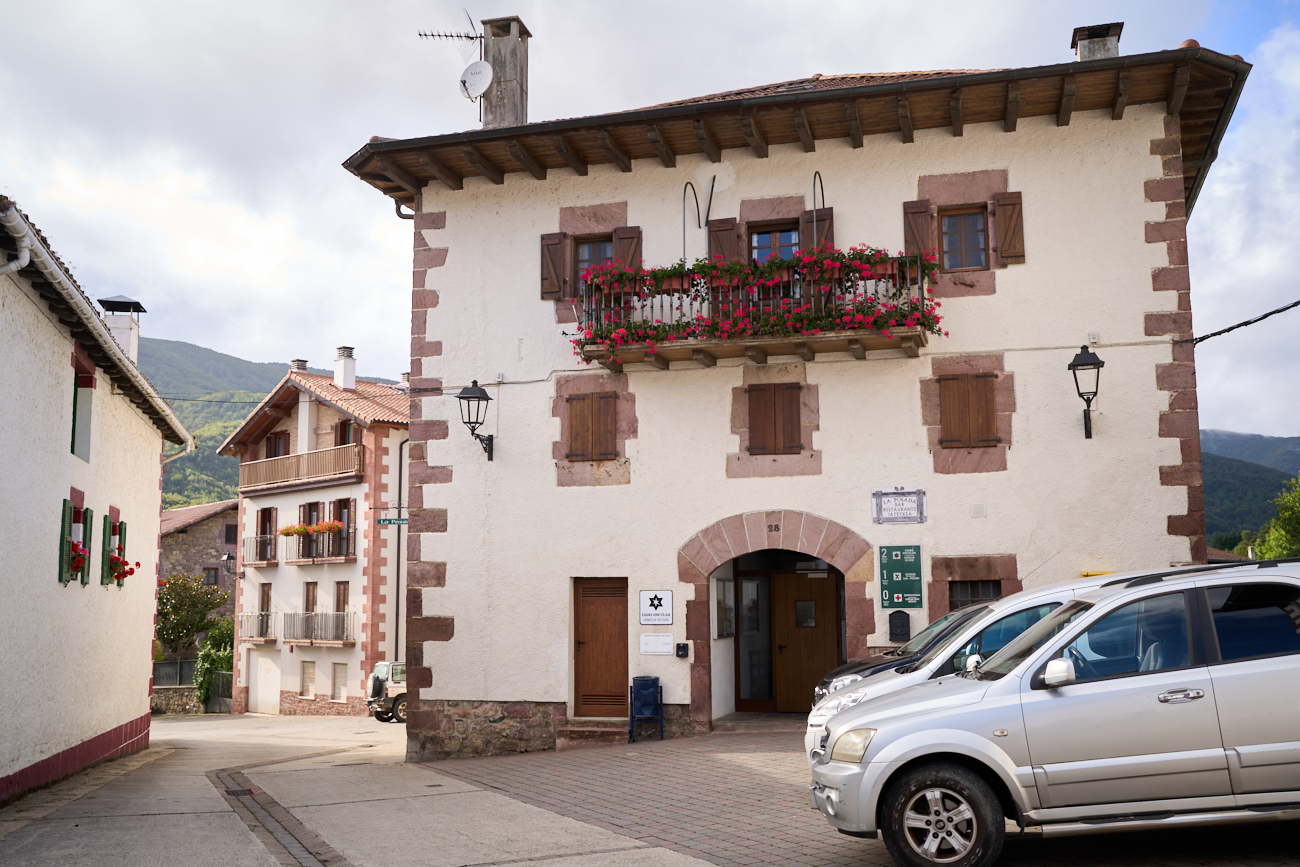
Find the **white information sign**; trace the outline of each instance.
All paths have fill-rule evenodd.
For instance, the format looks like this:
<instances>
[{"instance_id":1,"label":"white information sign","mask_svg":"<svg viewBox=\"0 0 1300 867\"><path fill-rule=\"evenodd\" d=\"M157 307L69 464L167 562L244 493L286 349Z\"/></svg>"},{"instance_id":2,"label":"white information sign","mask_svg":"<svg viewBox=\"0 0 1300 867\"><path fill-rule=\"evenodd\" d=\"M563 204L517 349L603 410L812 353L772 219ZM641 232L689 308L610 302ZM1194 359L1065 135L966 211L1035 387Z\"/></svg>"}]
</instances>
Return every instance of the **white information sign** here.
<instances>
[{"instance_id":1,"label":"white information sign","mask_svg":"<svg viewBox=\"0 0 1300 867\"><path fill-rule=\"evenodd\" d=\"M640 654L645 655L674 655L673 633L640 633Z\"/></svg>"},{"instance_id":2,"label":"white information sign","mask_svg":"<svg viewBox=\"0 0 1300 867\"><path fill-rule=\"evenodd\" d=\"M926 523L926 493L924 489L907 490L897 486L891 491L876 490L872 492L873 506L873 523L878 524L905 523Z\"/></svg>"},{"instance_id":3,"label":"white information sign","mask_svg":"<svg viewBox=\"0 0 1300 867\"><path fill-rule=\"evenodd\" d=\"M640 594L640 613L639 624L644 625L673 625L673 596L672 591L661 590L649 591L642 590Z\"/></svg>"}]
</instances>

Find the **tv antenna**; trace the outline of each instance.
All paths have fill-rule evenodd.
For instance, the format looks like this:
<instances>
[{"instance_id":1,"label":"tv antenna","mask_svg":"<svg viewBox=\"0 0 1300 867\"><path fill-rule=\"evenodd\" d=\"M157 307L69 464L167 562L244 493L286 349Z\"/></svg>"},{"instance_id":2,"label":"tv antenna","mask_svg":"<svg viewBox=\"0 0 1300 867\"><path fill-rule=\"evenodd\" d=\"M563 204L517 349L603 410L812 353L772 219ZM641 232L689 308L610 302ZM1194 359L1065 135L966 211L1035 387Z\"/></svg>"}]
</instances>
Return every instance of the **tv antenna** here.
<instances>
[{"instance_id":1,"label":"tv antenna","mask_svg":"<svg viewBox=\"0 0 1300 867\"><path fill-rule=\"evenodd\" d=\"M466 9L461 7L471 29L463 32L450 31L418 32L421 38L459 42L458 50L464 62L468 64L460 76L459 87L462 94L472 102L477 102L492 82L493 74L491 66L483 60L483 34L476 32L475 22ZM481 120L482 108L480 104L480 122Z\"/></svg>"}]
</instances>

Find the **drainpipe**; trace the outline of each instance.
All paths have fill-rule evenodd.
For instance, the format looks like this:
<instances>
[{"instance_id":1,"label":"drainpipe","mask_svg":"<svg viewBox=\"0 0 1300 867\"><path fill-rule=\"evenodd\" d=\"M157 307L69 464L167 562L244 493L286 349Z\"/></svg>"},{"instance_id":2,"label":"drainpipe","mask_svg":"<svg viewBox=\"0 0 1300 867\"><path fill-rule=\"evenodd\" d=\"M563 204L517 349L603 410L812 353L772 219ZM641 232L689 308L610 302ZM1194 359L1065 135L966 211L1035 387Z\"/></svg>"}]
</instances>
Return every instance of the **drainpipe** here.
<instances>
[{"instance_id":1,"label":"drainpipe","mask_svg":"<svg viewBox=\"0 0 1300 867\"><path fill-rule=\"evenodd\" d=\"M402 547L403 525L399 523L397 538L397 555L395 589L395 609L393 662L402 661L399 642L401 627L401 586L402 564L406 556ZM403 509L402 502L404 498L403 473L403 451L409 443L409 436L399 444L398 485L398 505L399 517L404 517L399 514Z\"/></svg>"}]
</instances>

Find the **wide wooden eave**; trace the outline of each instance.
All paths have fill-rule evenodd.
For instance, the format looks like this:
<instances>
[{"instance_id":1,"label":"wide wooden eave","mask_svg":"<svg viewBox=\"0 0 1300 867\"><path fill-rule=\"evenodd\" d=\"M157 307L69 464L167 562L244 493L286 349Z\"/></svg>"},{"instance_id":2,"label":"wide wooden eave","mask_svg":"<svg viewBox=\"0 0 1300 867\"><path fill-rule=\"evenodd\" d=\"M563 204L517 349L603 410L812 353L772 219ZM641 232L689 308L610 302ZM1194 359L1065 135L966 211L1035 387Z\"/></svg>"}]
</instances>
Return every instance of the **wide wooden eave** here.
<instances>
[{"instance_id":1,"label":"wide wooden eave","mask_svg":"<svg viewBox=\"0 0 1300 867\"><path fill-rule=\"evenodd\" d=\"M1190 214L1252 66L1243 60L1199 47L1039 67L970 73L732 99L683 103L619 113L402 140L369 142L347 159L343 166L400 204L415 207L425 185L436 182L444 189L462 189L464 177L479 176L499 185L507 174L526 173L542 181L554 169L586 174L588 165L610 164L631 172L637 160L652 159L670 166L680 154L702 153L717 163L726 149L747 148L764 157L770 145L794 143L813 151L818 140L847 139L857 147L864 136L895 135L901 146L911 141L915 130L949 127L956 136L970 123L1000 122L1008 133L1027 117L1056 116L1058 125L1068 125L1073 112L1108 110L1119 120L1128 106L1165 103L1180 117L1185 194Z\"/></svg>"}]
</instances>

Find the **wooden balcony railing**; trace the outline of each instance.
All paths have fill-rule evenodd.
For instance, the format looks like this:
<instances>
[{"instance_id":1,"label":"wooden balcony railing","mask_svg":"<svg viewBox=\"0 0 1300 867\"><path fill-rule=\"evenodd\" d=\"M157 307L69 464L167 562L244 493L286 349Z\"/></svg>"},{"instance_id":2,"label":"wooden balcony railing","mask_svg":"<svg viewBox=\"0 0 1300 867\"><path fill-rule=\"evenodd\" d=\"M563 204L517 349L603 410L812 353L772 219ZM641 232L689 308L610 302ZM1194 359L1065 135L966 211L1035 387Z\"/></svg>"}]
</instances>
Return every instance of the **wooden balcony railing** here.
<instances>
[{"instance_id":1,"label":"wooden balcony railing","mask_svg":"<svg viewBox=\"0 0 1300 867\"><path fill-rule=\"evenodd\" d=\"M241 464L239 486L241 491L295 482L330 478L338 476L359 475L364 471L365 450L361 443L347 445L250 462Z\"/></svg>"}]
</instances>

